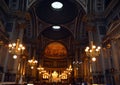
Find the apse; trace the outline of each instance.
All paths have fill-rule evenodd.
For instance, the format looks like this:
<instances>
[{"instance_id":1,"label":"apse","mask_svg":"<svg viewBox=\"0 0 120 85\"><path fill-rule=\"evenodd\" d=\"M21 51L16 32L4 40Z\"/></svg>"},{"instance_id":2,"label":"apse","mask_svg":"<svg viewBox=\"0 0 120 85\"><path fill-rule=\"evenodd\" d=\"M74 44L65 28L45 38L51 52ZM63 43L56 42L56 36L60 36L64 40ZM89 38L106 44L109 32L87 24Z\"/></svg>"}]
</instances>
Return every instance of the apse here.
<instances>
[{"instance_id":1,"label":"apse","mask_svg":"<svg viewBox=\"0 0 120 85\"><path fill-rule=\"evenodd\" d=\"M58 42L53 42L49 44L48 44L45 49L44 54L45 57L56 59L59 59L67 57L67 49L66 48L62 43Z\"/></svg>"}]
</instances>

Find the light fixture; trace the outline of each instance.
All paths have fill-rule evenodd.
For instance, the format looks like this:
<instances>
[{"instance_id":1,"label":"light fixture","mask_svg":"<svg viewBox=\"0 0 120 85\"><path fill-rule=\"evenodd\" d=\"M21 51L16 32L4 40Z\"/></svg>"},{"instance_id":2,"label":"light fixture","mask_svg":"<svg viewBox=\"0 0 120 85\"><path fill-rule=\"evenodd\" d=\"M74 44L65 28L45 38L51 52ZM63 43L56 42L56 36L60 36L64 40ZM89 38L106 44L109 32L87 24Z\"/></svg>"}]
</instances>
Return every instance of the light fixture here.
<instances>
[{"instance_id":1,"label":"light fixture","mask_svg":"<svg viewBox=\"0 0 120 85\"><path fill-rule=\"evenodd\" d=\"M93 61L96 61L96 57L99 56L101 47L99 45L98 47L94 45L93 46L93 41L91 41L90 45L92 46L88 47L88 45L85 50L87 57L88 55L91 59L92 58Z\"/></svg>"},{"instance_id":2,"label":"light fixture","mask_svg":"<svg viewBox=\"0 0 120 85\"><path fill-rule=\"evenodd\" d=\"M76 69L77 71L78 69L80 64L82 64L82 61L75 60L74 62L73 60L73 65Z\"/></svg>"},{"instance_id":3,"label":"light fixture","mask_svg":"<svg viewBox=\"0 0 120 85\"><path fill-rule=\"evenodd\" d=\"M37 68L39 72L39 74L41 74L43 79L48 79L50 76L50 74L45 70L44 69L41 65Z\"/></svg>"},{"instance_id":4,"label":"light fixture","mask_svg":"<svg viewBox=\"0 0 120 85\"><path fill-rule=\"evenodd\" d=\"M57 30L61 28L60 26L52 26L52 28Z\"/></svg>"},{"instance_id":5,"label":"light fixture","mask_svg":"<svg viewBox=\"0 0 120 85\"><path fill-rule=\"evenodd\" d=\"M76 64L81 64L83 62L81 61L73 61L74 66Z\"/></svg>"},{"instance_id":6,"label":"light fixture","mask_svg":"<svg viewBox=\"0 0 120 85\"><path fill-rule=\"evenodd\" d=\"M31 69L34 69L33 65L32 67L31 65Z\"/></svg>"},{"instance_id":7,"label":"light fixture","mask_svg":"<svg viewBox=\"0 0 120 85\"><path fill-rule=\"evenodd\" d=\"M39 71L43 71L44 69L44 68L40 66L37 68Z\"/></svg>"},{"instance_id":8,"label":"light fixture","mask_svg":"<svg viewBox=\"0 0 120 85\"><path fill-rule=\"evenodd\" d=\"M48 79L50 75L48 75L50 74L46 72L44 73L43 74L43 79Z\"/></svg>"},{"instance_id":9,"label":"light fixture","mask_svg":"<svg viewBox=\"0 0 120 85\"><path fill-rule=\"evenodd\" d=\"M13 55L13 59L17 59L17 55Z\"/></svg>"},{"instance_id":10,"label":"light fixture","mask_svg":"<svg viewBox=\"0 0 120 85\"><path fill-rule=\"evenodd\" d=\"M59 73L57 71L53 71L50 75L41 65L36 69L38 70L40 75L42 75L43 80L44 79L48 79L52 77L53 81L57 81L55 80L59 78L60 79L67 79L68 77L68 75L69 77L72 71L73 70L71 65L69 65L69 67L64 70L61 74L57 74Z\"/></svg>"},{"instance_id":11,"label":"light fixture","mask_svg":"<svg viewBox=\"0 0 120 85\"><path fill-rule=\"evenodd\" d=\"M67 79L67 74L65 73L63 73L60 75L61 79Z\"/></svg>"},{"instance_id":12,"label":"light fixture","mask_svg":"<svg viewBox=\"0 0 120 85\"><path fill-rule=\"evenodd\" d=\"M59 75L59 78L63 79L67 79L70 74L71 74L72 70L73 70L71 65Z\"/></svg>"},{"instance_id":13,"label":"light fixture","mask_svg":"<svg viewBox=\"0 0 120 85\"><path fill-rule=\"evenodd\" d=\"M94 77L92 73L94 71L93 66L94 66L92 62L91 64L91 61L94 62L96 61L96 57L100 55L100 51L101 47L99 46L94 45L92 40L90 43L90 48L88 45L85 49L86 55L88 56L87 59L88 57L89 67L89 73L88 77L89 75L92 79L93 84L94 82Z\"/></svg>"},{"instance_id":14,"label":"light fixture","mask_svg":"<svg viewBox=\"0 0 120 85\"><path fill-rule=\"evenodd\" d=\"M96 61L96 57L92 57L92 61L95 62Z\"/></svg>"},{"instance_id":15,"label":"light fixture","mask_svg":"<svg viewBox=\"0 0 120 85\"><path fill-rule=\"evenodd\" d=\"M34 59L36 58L32 57L34 58L30 60L28 60L28 62L31 67L31 69L34 69L34 66L37 65L38 61Z\"/></svg>"},{"instance_id":16,"label":"light fixture","mask_svg":"<svg viewBox=\"0 0 120 85\"><path fill-rule=\"evenodd\" d=\"M57 78L58 76L57 70L56 72L55 70L52 74L53 79L54 78Z\"/></svg>"},{"instance_id":17,"label":"light fixture","mask_svg":"<svg viewBox=\"0 0 120 85\"><path fill-rule=\"evenodd\" d=\"M52 3L51 6L52 8L56 9L60 9L64 6L63 5L61 2L57 1L56 1Z\"/></svg>"},{"instance_id":18,"label":"light fixture","mask_svg":"<svg viewBox=\"0 0 120 85\"><path fill-rule=\"evenodd\" d=\"M9 43L8 47L9 49L9 53L13 54L14 56L13 56L15 60L15 56L16 54L16 56L19 55L23 54L24 50L25 50L25 46L21 43L20 39L17 39L17 42Z\"/></svg>"},{"instance_id":19,"label":"light fixture","mask_svg":"<svg viewBox=\"0 0 120 85\"><path fill-rule=\"evenodd\" d=\"M35 85L33 84L26 84L29 85Z\"/></svg>"}]
</instances>

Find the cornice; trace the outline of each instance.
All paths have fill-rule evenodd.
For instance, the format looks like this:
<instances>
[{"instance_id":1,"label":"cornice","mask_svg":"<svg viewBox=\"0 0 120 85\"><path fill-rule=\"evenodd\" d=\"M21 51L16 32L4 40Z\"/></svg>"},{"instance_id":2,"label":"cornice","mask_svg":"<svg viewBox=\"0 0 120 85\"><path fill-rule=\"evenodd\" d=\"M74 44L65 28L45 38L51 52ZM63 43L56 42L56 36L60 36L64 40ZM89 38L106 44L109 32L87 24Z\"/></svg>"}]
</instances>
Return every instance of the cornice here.
<instances>
[{"instance_id":1,"label":"cornice","mask_svg":"<svg viewBox=\"0 0 120 85\"><path fill-rule=\"evenodd\" d=\"M120 28L119 30L120 26L120 20L116 20L118 21L113 22L108 30L104 39L103 42L104 43L110 40L112 40L120 38Z\"/></svg>"},{"instance_id":2,"label":"cornice","mask_svg":"<svg viewBox=\"0 0 120 85\"><path fill-rule=\"evenodd\" d=\"M4 0L0 0L0 4L1 8L6 12L4 13L8 13L9 12L9 8L5 2Z\"/></svg>"},{"instance_id":3,"label":"cornice","mask_svg":"<svg viewBox=\"0 0 120 85\"><path fill-rule=\"evenodd\" d=\"M112 0L108 6L105 10L105 11L104 13L105 17L107 17L114 7L118 2L120 0Z\"/></svg>"}]
</instances>

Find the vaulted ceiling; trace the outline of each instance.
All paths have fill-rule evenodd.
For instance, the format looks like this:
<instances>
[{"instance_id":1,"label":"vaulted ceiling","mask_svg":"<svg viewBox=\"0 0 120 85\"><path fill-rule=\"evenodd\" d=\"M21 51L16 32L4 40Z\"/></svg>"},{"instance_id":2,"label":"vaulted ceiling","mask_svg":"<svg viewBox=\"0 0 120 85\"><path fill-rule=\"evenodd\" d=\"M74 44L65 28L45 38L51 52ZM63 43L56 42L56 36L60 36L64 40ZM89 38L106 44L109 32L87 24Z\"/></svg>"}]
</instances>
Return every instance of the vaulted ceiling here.
<instances>
[{"instance_id":1,"label":"vaulted ceiling","mask_svg":"<svg viewBox=\"0 0 120 85\"><path fill-rule=\"evenodd\" d=\"M37 16L37 20L38 20L44 24L44 26L42 32L40 32L43 36L49 38L49 39L58 40L63 39L67 37L73 36L75 39L77 35L78 36L79 33L83 33L82 32L78 32L84 29L79 26L81 26L81 22L84 15L85 17L85 11L81 5L76 1L70 0L58 0L57 1L62 3L63 5L64 6L60 9L56 9L52 8L51 4L57 0L55 0L40 0L35 3L34 4L29 10L32 16L33 20L35 19L35 16ZM59 26L62 28L58 30L56 30L52 29L52 26ZM77 33L74 31L78 31Z\"/></svg>"},{"instance_id":2,"label":"vaulted ceiling","mask_svg":"<svg viewBox=\"0 0 120 85\"><path fill-rule=\"evenodd\" d=\"M69 51L68 55L72 55L70 54L69 53L74 53L76 51L72 52L75 48L75 46L74 46L76 42L79 43L81 43L81 47L83 43L84 44L88 43L88 40L86 30L84 26L81 26L84 24L83 20L86 14L84 9L83 7L78 1L74 0L57 0L57 2L59 2L61 3L63 7L60 9L56 9L52 7L52 3L55 2L56 2L56 0L40 0L38 1L37 1L29 8L29 12L31 15L34 27L38 26L38 29L41 23L42 25L41 30L37 30L39 31L39 40L41 36L46 39L47 38L48 41L45 41L46 43L50 43L51 41L51 39L53 43L53 41L55 42L60 41L60 43L64 43L68 50ZM59 26L60 29L54 29L53 26ZM40 40L43 41L45 40L43 39ZM43 44L46 45L48 44ZM39 42L41 43L43 42Z\"/></svg>"},{"instance_id":3,"label":"vaulted ceiling","mask_svg":"<svg viewBox=\"0 0 120 85\"><path fill-rule=\"evenodd\" d=\"M73 20L77 16L78 12L77 3L74 2L69 0L58 0L57 1L59 1L63 4L63 7L60 9L55 9L51 7L51 5L54 1L55 3L56 0L44 0L40 1L38 4L37 2L36 8L36 12L38 17L42 20L48 23L53 24L64 24L69 22Z\"/></svg>"}]
</instances>

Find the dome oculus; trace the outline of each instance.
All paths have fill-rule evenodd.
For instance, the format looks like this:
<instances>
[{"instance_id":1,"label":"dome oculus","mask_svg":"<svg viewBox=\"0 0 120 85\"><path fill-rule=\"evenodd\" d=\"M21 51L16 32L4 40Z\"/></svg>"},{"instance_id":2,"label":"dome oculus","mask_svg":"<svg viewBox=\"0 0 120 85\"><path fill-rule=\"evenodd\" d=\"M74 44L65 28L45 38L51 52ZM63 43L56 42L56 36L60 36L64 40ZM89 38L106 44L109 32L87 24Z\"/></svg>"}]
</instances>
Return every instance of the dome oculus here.
<instances>
[{"instance_id":1,"label":"dome oculus","mask_svg":"<svg viewBox=\"0 0 120 85\"><path fill-rule=\"evenodd\" d=\"M56 1L52 3L51 6L52 8L56 9L60 9L64 6L63 5L61 2L57 1Z\"/></svg>"},{"instance_id":2,"label":"dome oculus","mask_svg":"<svg viewBox=\"0 0 120 85\"><path fill-rule=\"evenodd\" d=\"M52 26L53 29L60 29L62 27L58 26Z\"/></svg>"}]
</instances>

